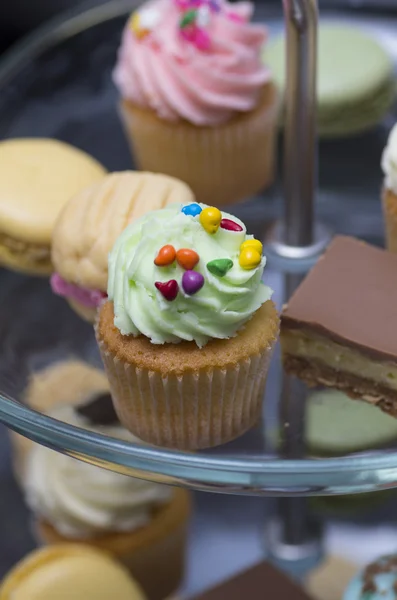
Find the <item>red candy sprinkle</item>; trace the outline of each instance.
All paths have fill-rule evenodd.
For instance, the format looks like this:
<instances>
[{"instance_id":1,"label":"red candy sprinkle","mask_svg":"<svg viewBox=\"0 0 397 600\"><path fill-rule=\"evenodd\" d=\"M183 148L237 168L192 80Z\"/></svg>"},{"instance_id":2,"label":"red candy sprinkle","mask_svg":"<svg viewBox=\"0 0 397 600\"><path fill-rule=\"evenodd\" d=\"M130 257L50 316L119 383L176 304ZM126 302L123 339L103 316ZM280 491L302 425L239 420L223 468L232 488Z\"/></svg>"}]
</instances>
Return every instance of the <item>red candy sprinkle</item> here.
<instances>
[{"instance_id":1,"label":"red candy sprinkle","mask_svg":"<svg viewBox=\"0 0 397 600\"><path fill-rule=\"evenodd\" d=\"M243 227L237 223L229 219L225 218L221 220L220 225L221 228L226 230L238 232L243 231Z\"/></svg>"},{"instance_id":2,"label":"red candy sprinkle","mask_svg":"<svg viewBox=\"0 0 397 600\"><path fill-rule=\"evenodd\" d=\"M160 292L167 301L171 301L175 300L178 294L179 288L178 284L176 280L170 280L167 282L155 282L155 286Z\"/></svg>"}]
</instances>

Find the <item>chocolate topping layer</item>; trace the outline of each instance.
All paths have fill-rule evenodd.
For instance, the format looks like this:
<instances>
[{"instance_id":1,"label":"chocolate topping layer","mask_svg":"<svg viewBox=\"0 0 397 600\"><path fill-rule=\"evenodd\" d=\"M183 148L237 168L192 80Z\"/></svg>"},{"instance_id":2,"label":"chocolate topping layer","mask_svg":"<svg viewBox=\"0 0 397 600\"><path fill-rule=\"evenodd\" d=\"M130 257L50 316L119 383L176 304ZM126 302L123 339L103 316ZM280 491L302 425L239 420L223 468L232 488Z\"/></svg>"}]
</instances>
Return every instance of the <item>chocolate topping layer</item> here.
<instances>
[{"instance_id":1,"label":"chocolate topping layer","mask_svg":"<svg viewBox=\"0 0 397 600\"><path fill-rule=\"evenodd\" d=\"M241 600L245 598L248 600L264 600L264 598L283 600L310 600L310 597L294 582L287 576L272 566L268 563L263 561L255 566L222 583L208 591L192 599L193 600Z\"/></svg>"},{"instance_id":2,"label":"chocolate topping layer","mask_svg":"<svg viewBox=\"0 0 397 600\"><path fill-rule=\"evenodd\" d=\"M75 407L75 411L80 415L87 419L91 424L108 426L118 424L119 420L115 411L110 393L103 393L97 394L88 399L84 404Z\"/></svg>"},{"instance_id":3,"label":"chocolate topping layer","mask_svg":"<svg viewBox=\"0 0 397 600\"><path fill-rule=\"evenodd\" d=\"M311 330L344 345L355 347L376 360L397 362L397 255L375 247L353 238L336 236L325 253L295 292L283 312L281 319L281 329L290 328Z\"/></svg>"}]
</instances>

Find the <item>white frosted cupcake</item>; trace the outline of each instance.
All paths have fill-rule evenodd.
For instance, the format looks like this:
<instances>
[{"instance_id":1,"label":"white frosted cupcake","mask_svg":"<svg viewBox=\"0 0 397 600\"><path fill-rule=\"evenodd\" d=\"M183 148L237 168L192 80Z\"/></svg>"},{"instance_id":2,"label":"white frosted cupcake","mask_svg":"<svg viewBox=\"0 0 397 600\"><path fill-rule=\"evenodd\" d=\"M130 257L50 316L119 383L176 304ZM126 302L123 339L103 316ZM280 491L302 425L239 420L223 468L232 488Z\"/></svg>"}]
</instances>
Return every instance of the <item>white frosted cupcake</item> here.
<instances>
[{"instance_id":1,"label":"white frosted cupcake","mask_svg":"<svg viewBox=\"0 0 397 600\"><path fill-rule=\"evenodd\" d=\"M381 164L384 175L383 196L383 208L385 224L386 245L388 250L395 253L397 252L397 123L391 131L385 148L382 156L382 160Z\"/></svg>"},{"instance_id":2,"label":"white frosted cupcake","mask_svg":"<svg viewBox=\"0 0 397 600\"><path fill-rule=\"evenodd\" d=\"M136 162L141 169L172 175L186 182L192 189L198 201L220 206L244 199L258 192L272 181L274 169L274 151L278 105L276 90L271 81L270 71L262 64L261 53L268 34L264 26L250 23L254 6L248 2L229 3L225 0L151 0L134 13L125 28L113 78L121 96L121 113L125 129Z\"/></svg>"},{"instance_id":3,"label":"white frosted cupcake","mask_svg":"<svg viewBox=\"0 0 397 600\"><path fill-rule=\"evenodd\" d=\"M178 588L183 576L187 522L190 511L189 494L185 491L119 474L78 460L35 444L29 456L24 484L27 502L34 514L34 529L39 541L48 545L81 542L109 552L127 567L140 584L150 600L162 600ZM64 406L53 410L51 416L67 423L135 443L141 443L120 425L92 426L71 407Z\"/></svg>"},{"instance_id":4,"label":"white frosted cupcake","mask_svg":"<svg viewBox=\"0 0 397 600\"><path fill-rule=\"evenodd\" d=\"M81 360L71 359L57 361L42 369L31 373L28 383L23 393L23 403L37 412L47 414L56 407L68 405L84 412L91 404L95 405L96 422L104 424L114 422L114 413L109 396L109 384L104 372ZM11 430L9 432L12 448L12 461L15 478L20 485L24 485L26 473L26 463L33 444L31 440Z\"/></svg>"}]
</instances>

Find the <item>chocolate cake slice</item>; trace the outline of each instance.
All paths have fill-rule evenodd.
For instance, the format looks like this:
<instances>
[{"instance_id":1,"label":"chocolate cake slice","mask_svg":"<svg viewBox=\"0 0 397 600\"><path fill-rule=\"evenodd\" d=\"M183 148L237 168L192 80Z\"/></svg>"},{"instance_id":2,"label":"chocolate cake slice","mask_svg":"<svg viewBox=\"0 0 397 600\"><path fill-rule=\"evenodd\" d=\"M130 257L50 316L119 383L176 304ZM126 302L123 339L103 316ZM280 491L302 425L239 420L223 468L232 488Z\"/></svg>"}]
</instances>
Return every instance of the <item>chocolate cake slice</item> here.
<instances>
[{"instance_id":1,"label":"chocolate cake slice","mask_svg":"<svg viewBox=\"0 0 397 600\"><path fill-rule=\"evenodd\" d=\"M297 289L283 311L281 319L281 341L284 367L289 374L295 375L311 386L323 385L343 390L351 397L361 399L377 405L386 412L397 417L397 255L375 247L353 238L336 236L322 257Z\"/></svg>"},{"instance_id":2,"label":"chocolate cake slice","mask_svg":"<svg viewBox=\"0 0 397 600\"><path fill-rule=\"evenodd\" d=\"M263 561L243 572L190 600L263 600L267 598L270 600L310 600L310 598L302 588L286 575L268 563Z\"/></svg>"}]
</instances>

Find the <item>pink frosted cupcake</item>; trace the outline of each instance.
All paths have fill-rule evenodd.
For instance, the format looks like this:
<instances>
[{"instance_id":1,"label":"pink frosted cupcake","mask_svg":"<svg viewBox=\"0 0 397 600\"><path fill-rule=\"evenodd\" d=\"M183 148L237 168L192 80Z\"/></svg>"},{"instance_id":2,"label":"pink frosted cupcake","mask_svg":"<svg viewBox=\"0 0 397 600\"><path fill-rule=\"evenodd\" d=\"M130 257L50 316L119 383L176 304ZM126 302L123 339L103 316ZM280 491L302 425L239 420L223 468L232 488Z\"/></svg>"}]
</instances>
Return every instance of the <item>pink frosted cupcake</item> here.
<instances>
[{"instance_id":1,"label":"pink frosted cupcake","mask_svg":"<svg viewBox=\"0 0 397 600\"><path fill-rule=\"evenodd\" d=\"M271 82L270 72L261 62L261 52L267 35L264 26L251 24L252 6L249 2L231 4L224 0L153 0L133 14L125 29L113 77L122 97L121 112L129 141L139 168L175 176L189 184L199 201L217 205L229 204L254 194L271 182L273 175L275 129L278 105L275 88Z\"/></svg>"}]
</instances>

